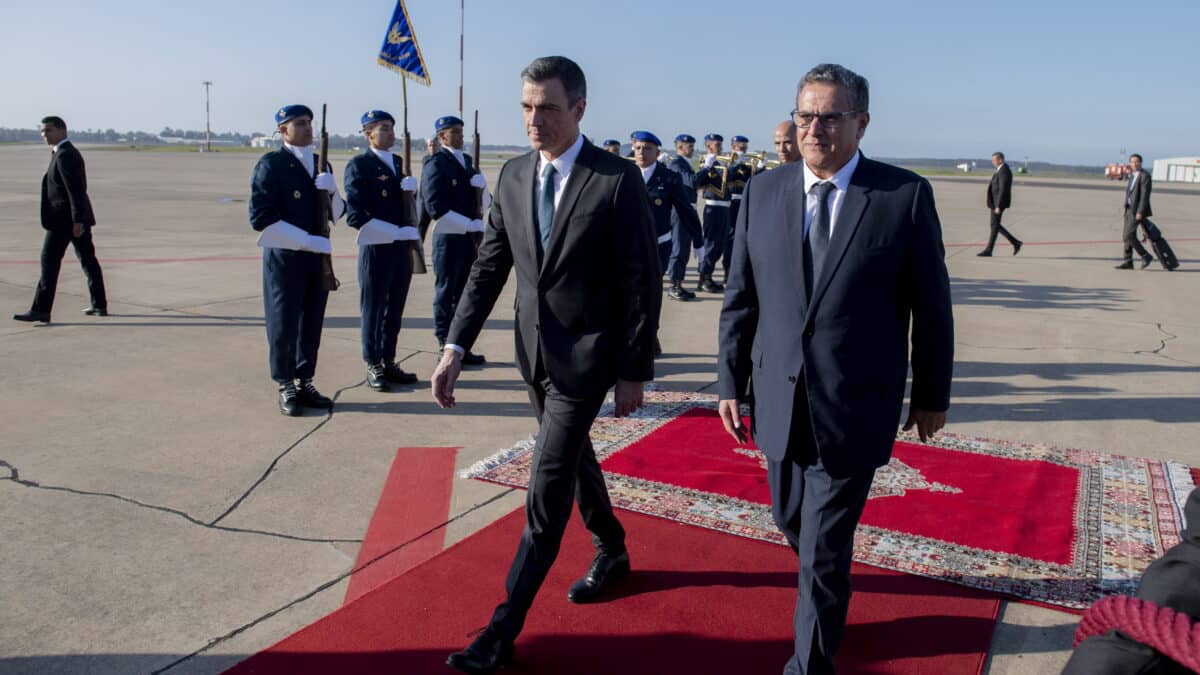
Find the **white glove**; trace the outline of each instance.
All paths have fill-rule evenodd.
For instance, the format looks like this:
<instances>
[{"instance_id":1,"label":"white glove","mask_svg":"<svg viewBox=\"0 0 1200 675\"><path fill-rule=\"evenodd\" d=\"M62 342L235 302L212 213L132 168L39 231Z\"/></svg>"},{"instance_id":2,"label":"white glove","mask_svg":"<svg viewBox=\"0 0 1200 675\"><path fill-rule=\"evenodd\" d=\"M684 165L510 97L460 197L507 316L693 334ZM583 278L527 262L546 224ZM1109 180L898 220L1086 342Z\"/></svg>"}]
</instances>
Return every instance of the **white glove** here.
<instances>
[{"instance_id":1,"label":"white glove","mask_svg":"<svg viewBox=\"0 0 1200 675\"><path fill-rule=\"evenodd\" d=\"M472 220L467 228L467 232L479 232L481 233L485 231L484 222L480 219Z\"/></svg>"},{"instance_id":2,"label":"white glove","mask_svg":"<svg viewBox=\"0 0 1200 675\"><path fill-rule=\"evenodd\" d=\"M470 185L475 188L483 189L487 187L486 177L481 173L476 173L471 177L470 181Z\"/></svg>"},{"instance_id":3,"label":"white glove","mask_svg":"<svg viewBox=\"0 0 1200 675\"><path fill-rule=\"evenodd\" d=\"M714 164L716 160L716 156L711 154L707 154L705 158L702 166L705 168L709 168Z\"/></svg>"},{"instance_id":4,"label":"white glove","mask_svg":"<svg viewBox=\"0 0 1200 675\"><path fill-rule=\"evenodd\" d=\"M331 173L323 172L317 175L314 180L314 184L316 188L326 191L332 194L337 190L335 178Z\"/></svg>"},{"instance_id":5,"label":"white glove","mask_svg":"<svg viewBox=\"0 0 1200 675\"><path fill-rule=\"evenodd\" d=\"M401 186L402 190L410 192L416 192L418 185L417 179L412 176L406 176L401 179Z\"/></svg>"},{"instance_id":6,"label":"white glove","mask_svg":"<svg viewBox=\"0 0 1200 675\"><path fill-rule=\"evenodd\" d=\"M485 212L489 209L493 202L493 194L489 191L485 191L483 194L482 206L481 210Z\"/></svg>"},{"instance_id":7,"label":"white glove","mask_svg":"<svg viewBox=\"0 0 1200 675\"><path fill-rule=\"evenodd\" d=\"M704 248L702 247L693 249L695 257L698 259L702 258L704 253Z\"/></svg>"}]
</instances>

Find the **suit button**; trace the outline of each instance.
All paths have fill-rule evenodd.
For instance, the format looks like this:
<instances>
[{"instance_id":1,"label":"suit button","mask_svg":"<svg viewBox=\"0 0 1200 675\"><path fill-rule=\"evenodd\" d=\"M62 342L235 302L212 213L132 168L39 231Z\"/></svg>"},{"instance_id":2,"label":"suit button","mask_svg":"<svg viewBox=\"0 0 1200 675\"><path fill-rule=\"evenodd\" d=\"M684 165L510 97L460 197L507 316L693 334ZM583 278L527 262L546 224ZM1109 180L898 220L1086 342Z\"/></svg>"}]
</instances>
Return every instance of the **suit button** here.
<instances>
[{"instance_id":1,"label":"suit button","mask_svg":"<svg viewBox=\"0 0 1200 675\"><path fill-rule=\"evenodd\" d=\"M814 330L811 328L804 333L808 337L812 337L814 334Z\"/></svg>"},{"instance_id":2,"label":"suit button","mask_svg":"<svg viewBox=\"0 0 1200 675\"><path fill-rule=\"evenodd\" d=\"M788 376L787 380L788 378L789 383L795 383L798 379L794 376Z\"/></svg>"}]
</instances>

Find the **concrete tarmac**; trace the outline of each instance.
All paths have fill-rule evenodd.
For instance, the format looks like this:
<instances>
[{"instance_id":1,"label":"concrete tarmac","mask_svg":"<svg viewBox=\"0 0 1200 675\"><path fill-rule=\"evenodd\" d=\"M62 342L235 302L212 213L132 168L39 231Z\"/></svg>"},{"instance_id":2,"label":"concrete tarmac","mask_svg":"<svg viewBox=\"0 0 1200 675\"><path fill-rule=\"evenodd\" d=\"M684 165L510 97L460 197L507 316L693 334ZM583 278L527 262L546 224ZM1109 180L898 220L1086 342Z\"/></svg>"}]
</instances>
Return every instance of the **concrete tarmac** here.
<instances>
[{"instance_id":1,"label":"concrete tarmac","mask_svg":"<svg viewBox=\"0 0 1200 675\"><path fill-rule=\"evenodd\" d=\"M397 447L459 446L459 469L528 435L536 427L513 358L511 283L476 347L490 364L464 373L454 411L437 410L427 383L437 357L431 317L432 275L413 277L397 359L421 377L419 385L383 395L364 386L353 232L340 224L332 237L342 289L330 297L315 384L338 401L332 415L279 416L266 362L260 256L246 218L249 173L257 155L105 151L83 148L98 225L94 234L108 289L111 317L85 317L86 286L71 253L64 262L52 324L41 326L10 321L7 315L29 309L43 231L38 224L39 181L48 161L47 147L0 145L0 425L0 570L0 673L216 673L335 609ZM1020 441L1035 441L1200 464L1200 304L1200 196L1184 189L1155 193L1155 218L1184 264L1180 271L1119 271L1122 185L1100 181L1085 191L1045 180L1018 186L1004 224L1027 243L1018 257L1003 243L991 259L975 257L988 233L983 184L968 180L936 180L934 185L954 287L957 349L955 386L948 431ZM1054 673L1067 659L1077 616L1010 601L1004 608L985 672L996 674ZM701 296L697 302L664 301L659 387L714 391L718 296ZM523 492L455 478L444 532L447 546L522 504ZM339 178L347 156L334 158ZM495 570L498 595L505 570Z\"/></svg>"}]
</instances>

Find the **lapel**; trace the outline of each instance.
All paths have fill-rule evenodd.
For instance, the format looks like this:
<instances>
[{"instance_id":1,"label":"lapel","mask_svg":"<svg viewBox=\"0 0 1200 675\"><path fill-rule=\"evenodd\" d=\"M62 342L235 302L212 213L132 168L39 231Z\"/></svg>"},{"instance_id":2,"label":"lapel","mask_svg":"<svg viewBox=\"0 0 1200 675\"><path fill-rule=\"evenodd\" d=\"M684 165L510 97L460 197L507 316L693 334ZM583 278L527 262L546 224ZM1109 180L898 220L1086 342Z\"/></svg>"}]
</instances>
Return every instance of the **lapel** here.
<instances>
[{"instance_id":1,"label":"lapel","mask_svg":"<svg viewBox=\"0 0 1200 675\"><path fill-rule=\"evenodd\" d=\"M539 228L536 217L537 209L537 178L536 173L540 155L535 149L527 157L523 164L519 166L518 185L523 185L527 196L524 201L525 213L518 213L514 223L526 223L526 236L530 258L537 269L541 263L538 254L538 242L540 238Z\"/></svg>"},{"instance_id":2,"label":"lapel","mask_svg":"<svg viewBox=\"0 0 1200 675\"><path fill-rule=\"evenodd\" d=\"M804 223L806 204L806 196L804 192L804 175L801 163L796 163L797 170L792 171L793 175L784 192L784 201L785 217L782 221L785 228L788 247L785 253L792 259L791 269L796 278L797 286L800 290L798 301L803 317L808 309L807 299L808 295L805 278L803 261L805 256Z\"/></svg>"},{"instance_id":3,"label":"lapel","mask_svg":"<svg viewBox=\"0 0 1200 675\"><path fill-rule=\"evenodd\" d=\"M861 222L862 217L870 200L869 194L870 188L863 184L868 160L861 156L860 162L853 175L834 225L833 231L820 278L814 280L811 307L816 307L838 267Z\"/></svg>"},{"instance_id":4,"label":"lapel","mask_svg":"<svg viewBox=\"0 0 1200 675\"><path fill-rule=\"evenodd\" d=\"M592 152L598 152L585 137L579 153L568 175L565 190L555 210L549 241L541 267L542 274L547 270L548 261L556 258L562 247L566 234L566 224L586 184L595 172L591 169Z\"/></svg>"}]
</instances>

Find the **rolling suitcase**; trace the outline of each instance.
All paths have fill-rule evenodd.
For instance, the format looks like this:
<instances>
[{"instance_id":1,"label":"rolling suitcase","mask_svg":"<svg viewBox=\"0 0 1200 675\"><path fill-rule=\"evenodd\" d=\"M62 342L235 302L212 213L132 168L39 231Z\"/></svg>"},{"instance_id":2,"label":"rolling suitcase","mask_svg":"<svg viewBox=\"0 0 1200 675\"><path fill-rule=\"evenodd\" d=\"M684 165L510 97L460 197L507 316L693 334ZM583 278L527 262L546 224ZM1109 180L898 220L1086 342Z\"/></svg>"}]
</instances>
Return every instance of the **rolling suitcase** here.
<instances>
[{"instance_id":1,"label":"rolling suitcase","mask_svg":"<svg viewBox=\"0 0 1200 675\"><path fill-rule=\"evenodd\" d=\"M1142 225L1147 239L1149 239L1152 249L1165 270L1171 271L1179 267L1179 263L1177 257L1157 226L1147 219L1144 219Z\"/></svg>"}]
</instances>

